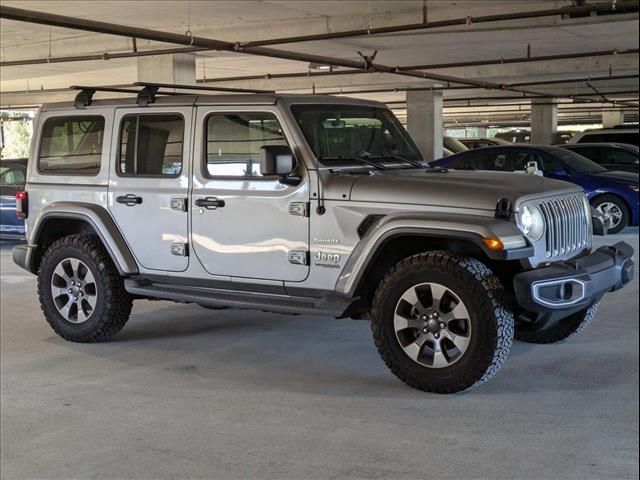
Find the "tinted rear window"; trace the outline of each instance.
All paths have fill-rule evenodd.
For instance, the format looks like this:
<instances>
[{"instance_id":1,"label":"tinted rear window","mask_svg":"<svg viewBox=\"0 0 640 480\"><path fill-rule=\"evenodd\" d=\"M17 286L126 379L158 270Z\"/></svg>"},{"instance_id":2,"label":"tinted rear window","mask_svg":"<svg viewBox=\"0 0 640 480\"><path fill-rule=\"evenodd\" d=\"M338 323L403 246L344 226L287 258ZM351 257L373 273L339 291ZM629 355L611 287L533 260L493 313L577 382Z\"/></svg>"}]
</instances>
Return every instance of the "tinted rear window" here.
<instances>
[{"instance_id":1,"label":"tinted rear window","mask_svg":"<svg viewBox=\"0 0 640 480\"><path fill-rule=\"evenodd\" d=\"M42 135L39 152L38 166L39 172L54 174L72 174L95 175L100 171L105 120L100 116L73 116L69 117L59 117L47 119L42 129Z\"/></svg>"}]
</instances>

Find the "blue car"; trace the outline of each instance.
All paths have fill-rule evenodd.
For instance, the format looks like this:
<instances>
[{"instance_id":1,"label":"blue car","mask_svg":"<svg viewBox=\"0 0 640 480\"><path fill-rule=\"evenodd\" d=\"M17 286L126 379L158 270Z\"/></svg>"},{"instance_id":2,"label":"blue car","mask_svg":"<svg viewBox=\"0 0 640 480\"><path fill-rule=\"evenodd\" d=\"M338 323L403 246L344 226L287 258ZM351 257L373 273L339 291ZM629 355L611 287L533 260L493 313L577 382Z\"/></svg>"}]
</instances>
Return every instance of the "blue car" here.
<instances>
[{"instance_id":1,"label":"blue car","mask_svg":"<svg viewBox=\"0 0 640 480\"><path fill-rule=\"evenodd\" d=\"M0 162L0 239L14 239L23 240L25 237L25 226L24 219L19 219L16 214L16 194L24 189L26 177L27 159L2 159Z\"/></svg>"},{"instance_id":2,"label":"blue car","mask_svg":"<svg viewBox=\"0 0 640 480\"><path fill-rule=\"evenodd\" d=\"M545 177L567 181L581 186L585 191L593 207L602 213L606 220L609 233L617 233L629 225L639 225L639 173L617 171L611 171L570 150L552 146L520 145L482 148L463 152L432 162L432 166L456 169L525 172L529 163L534 161Z\"/></svg>"}]
</instances>

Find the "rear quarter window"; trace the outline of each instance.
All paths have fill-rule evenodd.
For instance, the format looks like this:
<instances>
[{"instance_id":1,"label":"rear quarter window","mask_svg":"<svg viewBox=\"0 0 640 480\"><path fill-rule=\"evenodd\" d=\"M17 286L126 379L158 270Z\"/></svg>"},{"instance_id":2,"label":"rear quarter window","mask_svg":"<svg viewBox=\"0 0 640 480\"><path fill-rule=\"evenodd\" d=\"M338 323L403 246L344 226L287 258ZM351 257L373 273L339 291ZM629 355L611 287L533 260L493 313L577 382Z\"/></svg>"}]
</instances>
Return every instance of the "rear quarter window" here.
<instances>
[{"instance_id":1,"label":"rear quarter window","mask_svg":"<svg viewBox=\"0 0 640 480\"><path fill-rule=\"evenodd\" d=\"M102 116L69 116L48 118L43 124L37 165L39 172L46 174L68 175L69 174L95 176L100 172L105 121Z\"/></svg>"}]
</instances>

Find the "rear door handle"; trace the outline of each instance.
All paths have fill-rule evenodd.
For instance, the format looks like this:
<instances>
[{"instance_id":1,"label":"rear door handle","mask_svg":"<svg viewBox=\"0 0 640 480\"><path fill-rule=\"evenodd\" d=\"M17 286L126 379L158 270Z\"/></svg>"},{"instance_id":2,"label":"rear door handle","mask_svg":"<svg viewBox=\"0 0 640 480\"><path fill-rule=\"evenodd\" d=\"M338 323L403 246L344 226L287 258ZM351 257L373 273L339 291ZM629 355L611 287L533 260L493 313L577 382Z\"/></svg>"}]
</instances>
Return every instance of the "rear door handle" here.
<instances>
[{"instance_id":1,"label":"rear door handle","mask_svg":"<svg viewBox=\"0 0 640 480\"><path fill-rule=\"evenodd\" d=\"M134 206L142 203L143 200L142 197L137 196L134 194L129 194L125 195L116 197L116 202L127 205L128 206Z\"/></svg>"},{"instance_id":2,"label":"rear door handle","mask_svg":"<svg viewBox=\"0 0 640 480\"><path fill-rule=\"evenodd\" d=\"M199 207L203 207L212 210L219 208L223 208L225 205L225 200L220 200L214 197L207 197L203 199L197 199L194 204Z\"/></svg>"}]
</instances>

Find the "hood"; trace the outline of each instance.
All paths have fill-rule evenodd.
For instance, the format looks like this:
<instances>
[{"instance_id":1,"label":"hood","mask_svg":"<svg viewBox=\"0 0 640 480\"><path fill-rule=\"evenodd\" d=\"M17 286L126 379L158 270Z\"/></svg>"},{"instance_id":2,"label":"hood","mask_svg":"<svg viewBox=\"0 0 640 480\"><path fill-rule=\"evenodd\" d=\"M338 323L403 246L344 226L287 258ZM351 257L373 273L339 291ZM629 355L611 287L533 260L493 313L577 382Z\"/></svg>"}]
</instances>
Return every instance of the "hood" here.
<instances>
[{"instance_id":1,"label":"hood","mask_svg":"<svg viewBox=\"0 0 640 480\"><path fill-rule=\"evenodd\" d=\"M436 205L470 209L493 210L500 199L507 198L514 204L518 198L526 196L543 196L561 193L581 192L581 188L569 183L521 173L481 171L446 170L442 169L420 170L414 169L382 172L375 171L372 175L354 176L350 197L353 201L424 205Z\"/></svg>"},{"instance_id":2,"label":"hood","mask_svg":"<svg viewBox=\"0 0 640 480\"><path fill-rule=\"evenodd\" d=\"M607 171L590 175L597 178L602 178L613 181L628 184L638 184L640 175L638 173L621 171Z\"/></svg>"}]
</instances>

